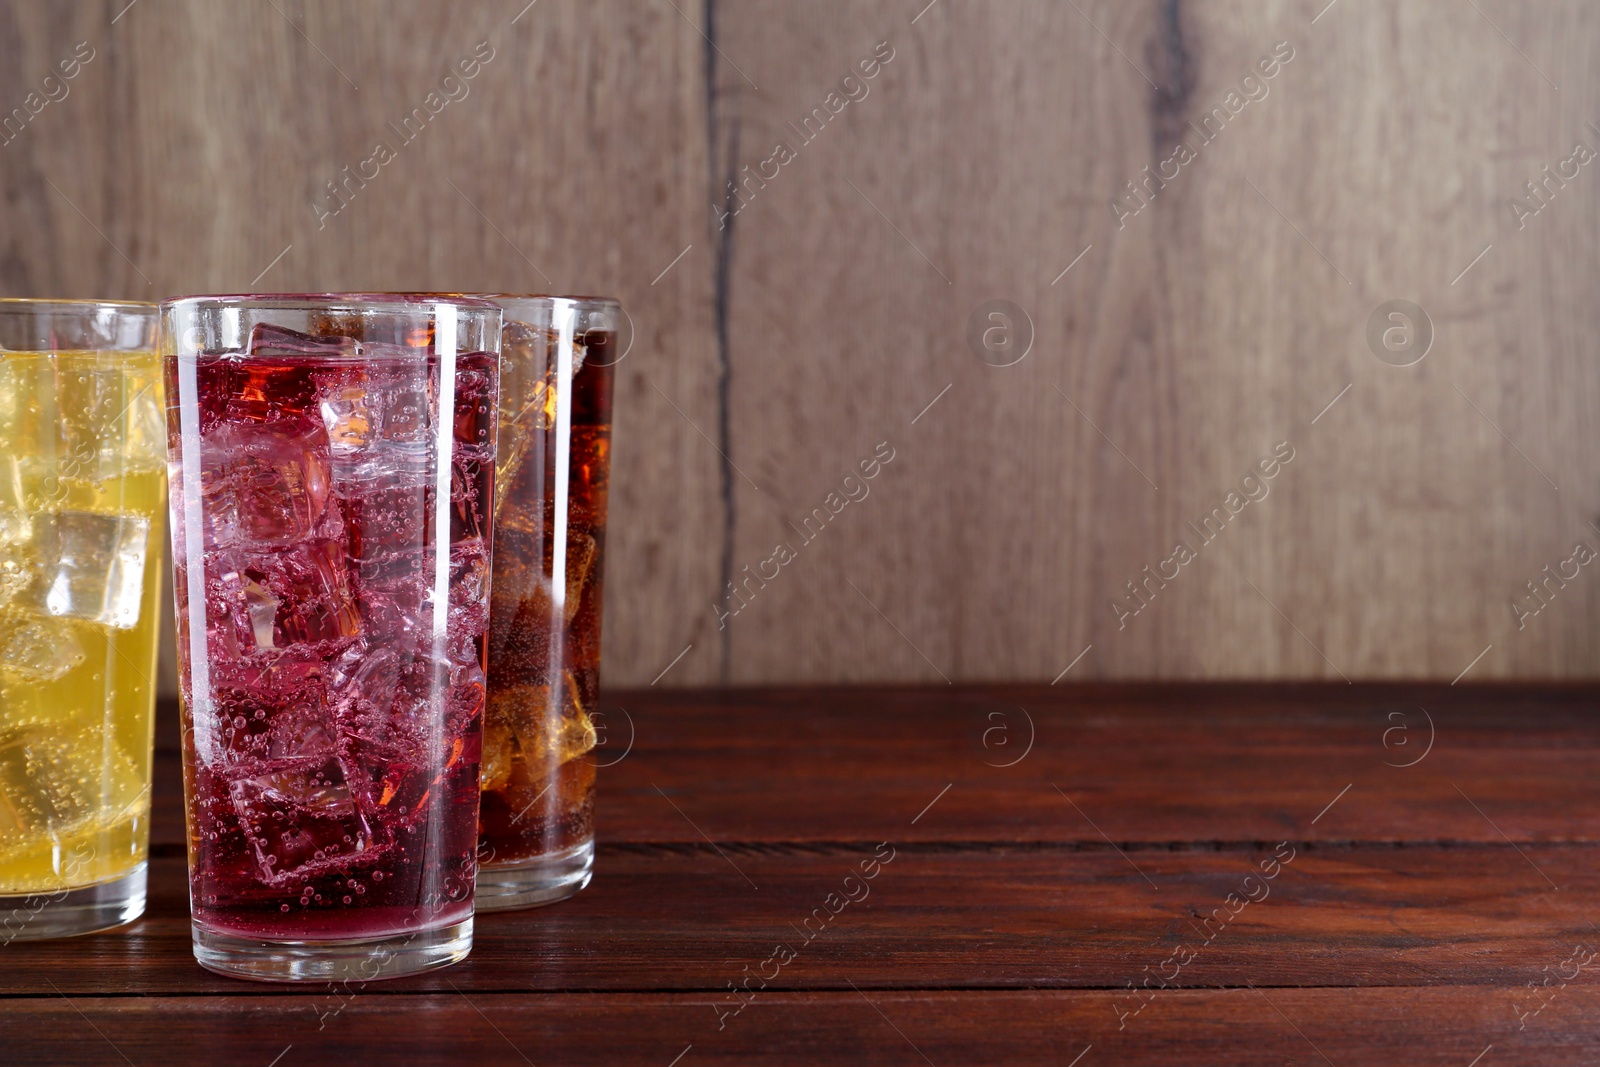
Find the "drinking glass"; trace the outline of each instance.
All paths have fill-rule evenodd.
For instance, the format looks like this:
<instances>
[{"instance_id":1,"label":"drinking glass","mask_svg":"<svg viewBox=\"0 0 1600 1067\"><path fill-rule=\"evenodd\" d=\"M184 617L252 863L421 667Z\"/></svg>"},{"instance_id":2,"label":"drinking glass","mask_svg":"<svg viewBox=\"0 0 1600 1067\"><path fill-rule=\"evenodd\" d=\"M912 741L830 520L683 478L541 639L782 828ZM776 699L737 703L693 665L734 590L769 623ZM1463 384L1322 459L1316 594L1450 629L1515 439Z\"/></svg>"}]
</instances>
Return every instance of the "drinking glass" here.
<instances>
[{"instance_id":1,"label":"drinking glass","mask_svg":"<svg viewBox=\"0 0 1600 1067\"><path fill-rule=\"evenodd\" d=\"M0 943L89 932L128 922L143 913L145 902L163 507L166 477L162 396L154 305L93 301L0 300Z\"/></svg>"},{"instance_id":2,"label":"drinking glass","mask_svg":"<svg viewBox=\"0 0 1600 1067\"><path fill-rule=\"evenodd\" d=\"M610 299L496 296L506 314L501 353L501 403L487 710L485 720L478 909L496 910L548 903L571 896L588 884L593 866L596 709L599 683L603 561L606 520L613 374L618 354L620 304Z\"/></svg>"},{"instance_id":3,"label":"drinking glass","mask_svg":"<svg viewBox=\"0 0 1600 1067\"><path fill-rule=\"evenodd\" d=\"M490 577L501 311L487 301L324 295L190 297L162 304L162 350L165 360L194 953L204 967L235 976L279 981L392 977L456 962L470 951Z\"/></svg>"}]
</instances>

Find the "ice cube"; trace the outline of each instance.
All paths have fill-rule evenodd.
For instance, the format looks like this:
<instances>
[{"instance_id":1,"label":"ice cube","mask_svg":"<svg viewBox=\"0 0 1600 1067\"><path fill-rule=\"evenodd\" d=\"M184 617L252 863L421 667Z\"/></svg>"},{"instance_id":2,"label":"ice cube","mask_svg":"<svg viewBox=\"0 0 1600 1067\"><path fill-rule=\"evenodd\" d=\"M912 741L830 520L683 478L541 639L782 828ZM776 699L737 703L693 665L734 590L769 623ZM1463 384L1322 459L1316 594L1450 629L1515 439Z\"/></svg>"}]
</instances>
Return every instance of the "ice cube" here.
<instances>
[{"instance_id":1,"label":"ice cube","mask_svg":"<svg viewBox=\"0 0 1600 1067\"><path fill-rule=\"evenodd\" d=\"M505 628L514 626L547 632L554 613L551 579L544 567L537 564L538 556L529 557L516 531L502 526L501 531L507 534L496 547L493 587L493 627L501 640L510 636ZM563 622L570 623L578 611L598 550L596 539L585 533L569 531L563 580L565 592L562 607ZM532 553L538 551L539 541L529 538Z\"/></svg>"},{"instance_id":2,"label":"ice cube","mask_svg":"<svg viewBox=\"0 0 1600 1067\"><path fill-rule=\"evenodd\" d=\"M28 586L33 579L33 571L28 560L19 553L12 553L7 551L8 546L0 546L0 605L7 603Z\"/></svg>"},{"instance_id":3,"label":"ice cube","mask_svg":"<svg viewBox=\"0 0 1600 1067\"><path fill-rule=\"evenodd\" d=\"M451 687L448 698L446 727L452 737L463 736L471 730L486 710L487 688L487 678L476 659L453 663L451 677Z\"/></svg>"},{"instance_id":4,"label":"ice cube","mask_svg":"<svg viewBox=\"0 0 1600 1067\"><path fill-rule=\"evenodd\" d=\"M42 615L80 619L119 629L135 627L140 618L149 524L149 520L142 516L60 512L41 515L34 520L33 550L38 560L35 579L17 600L20 605Z\"/></svg>"},{"instance_id":5,"label":"ice cube","mask_svg":"<svg viewBox=\"0 0 1600 1067\"><path fill-rule=\"evenodd\" d=\"M480 773L481 789L486 792L495 792L504 788L510 780L513 762L518 756L515 746L515 737L508 724L502 721L486 719L483 729L482 756Z\"/></svg>"},{"instance_id":6,"label":"ice cube","mask_svg":"<svg viewBox=\"0 0 1600 1067\"><path fill-rule=\"evenodd\" d=\"M475 657L458 663L425 650L392 648L370 655L358 669L339 698L341 736L358 735L415 756L441 728L451 735L462 732L481 711L484 677Z\"/></svg>"},{"instance_id":7,"label":"ice cube","mask_svg":"<svg viewBox=\"0 0 1600 1067\"><path fill-rule=\"evenodd\" d=\"M553 387L560 369L557 354L559 331L509 320L503 325L500 366L501 415L510 420L532 415L529 424L543 430L554 424L556 411ZM571 372L575 376L583 368L586 352L582 337L574 337ZM542 407L543 415L534 416Z\"/></svg>"},{"instance_id":8,"label":"ice cube","mask_svg":"<svg viewBox=\"0 0 1600 1067\"><path fill-rule=\"evenodd\" d=\"M435 601L436 562L442 546L418 546L427 531L414 524L408 527L397 521L396 511L370 499L351 504L352 539L358 548L355 563L360 608L367 630L407 648L431 644L436 612L444 609ZM481 636L487 625L490 570L486 546L481 539L471 537L449 547L448 630L452 649Z\"/></svg>"},{"instance_id":9,"label":"ice cube","mask_svg":"<svg viewBox=\"0 0 1600 1067\"><path fill-rule=\"evenodd\" d=\"M27 542L31 537L32 525L26 500L19 457L9 454L0 456L0 555L4 554L5 548Z\"/></svg>"},{"instance_id":10,"label":"ice cube","mask_svg":"<svg viewBox=\"0 0 1600 1067\"><path fill-rule=\"evenodd\" d=\"M569 485L569 521L572 525L602 530L606 527L609 495L609 459L611 431L609 426L577 425L571 429L570 447L572 479Z\"/></svg>"},{"instance_id":11,"label":"ice cube","mask_svg":"<svg viewBox=\"0 0 1600 1067\"><path fill-rule=\"evenodd\" d=\"M594 538L588 534L569 531L565 575L564 621L570 623L581 605L582 596L597 555L597 544Z\"/></svg>"},{"instance_id":12,"label":"ice cube","mask_svg":"<svg viewBox=\"0 0 1600 1067\"><path fill-rule=\"evenodd\" d=\"M361 560L358 564L359 607L366 631L373 635L383 635L383 641L395 647L408 650L432 643L434 606L432 593L434 550L414 549Z\"/></svg>"},{"instance_id":13,"label":"ice cube","mask_svg":"<svg viewBox=\"0 0 1600 1067\"><path fill-rule=\"evenodd\" d=\"M33 521L26 512L0 510L0 606L11 601L32 583L38 570L38 554L33 542ZM4 475L6 457L0 457L0 476Z\"/></svg>"},{"instance_id":14,"label":"ice cube","mask_svg":"<svg viewBox=\"0 0 1600 1067\"><path fill-rule=\"evenodd\" d=\"M101 363L97 357L61 356L56 377L56 402L59 419L60 463L73 471L75 476L99 482L122 474L121 418L127 406L124 390L125 377L120 367Z\"/></svg>"},{"instance_id":15,"label":"ice cube","mask_svg":"<svg viewBox=\"0 0 1600 1067\"><path fill-rule=\"evenodd\" d=\"M160 470L165 466L167 438L159 372L152 356L141 363L110 354L59 355L54 383L56 412L59 418L57 463L63 476L101 482L133 472Z\"/></svg>"},{"instance_id":16,"label":"ice cube","mask_svg":"<svg viewBox=\"0 0 1600 1067\"><path fill-rule=\"evenodd\" d=\"M330 376L346 373L347 363L365 355L363 343L339 336L317 336L259 322L250 332L250 358L235 361L230 370L228 417L231 422L245 421L257 423L284 422L298 426L311 422L322 429L322 383Z\"/></svg>"},{"instance_id":17,"label":"ice cube","mask_svg":"<svg viewBox=\"0 0 1600 1067\"><path fill-rule=\"evenodd\" d=\"M503 328L499 380L499 443L496 480L497 506L504 504L511 489L528 465L527 477L540 478L544 472L548 430L554 426L557 414L555 380L556 368L553 356L558 337L554 332L518 322L507 322Z\"/></svg>"},{"instance_id":18,"label":"ice cube","mask_svg":"<svg viewBox=\"0 0 1600 1067\"><path fill-rule=\"evenodd\" d=\"M528 401L537 395L555 363L554 354L560 336L557 331L510 319L503 324L501 344L501 366L502 410L512 417L527 406Z\"/></svg>"},{"instance_id":19,"label":"ice cube","mask_svg":"<svg viewBox=\"0 0 1600 1067\"><path fill-rule=\"evenodd\" d=\"M427 447L432 439L433 423L428 382L422 364L417 364L418 373L393 375L383 398L378 438L391 444Z\"/></svg>"},{"instance_id":20,"label":"ice cube","mask_svg":"<svg viewBox=\"0 0 1600 1067\"><path fill-rule=\"evenodd\" d=\"M375 836L352 796L344 766L337 757L316 757L296 760L287 766L231 782L230 794L241 825L255 853L259 875L267 884L277 886L339 864L371 847Z\"/></svg>"},{"instance_id":21,"label":"ice cube","mask_svg":"<svg viewBox=\"0 0 1600 1067\"><path fill-rule=\"evenodd\" d=\"M240 552L231 563L220 565L220 580L241 642L260 648L287 648L294 645L343 640L358 635L362 623L350 586L350 575L343 546L334 540L314 539L286 548L249 554Z\"/></svg>"},{"instance_id":22,"label":"ice cube","mask_svg":"<svg viewBox=\"0 0 1600 1067\"><path fill-rule=\"evenodd\" d=\"M455 541L488 536L491 513L492 479L494 469L493 460L458 456L451 464L451 507L450 540Z\"/></svg>"},{"instance_id":23,"label":"ice cube","mask_svg":"<svg viewBox=\"0 0 1600 1067\"><path fill-rule=\"evenodd\" d=\"M206 518L206 543L208 547L245 543L252 547L288 545L311 535L324 521L338 518L327 515L330 486L327 436L319 424L273 423L257 426L226 424L206 436L202 443L202 493Z\"/></svg>"},{"instance_id":24,"label":"ice cube","mask_svg":"<svg viewBox=\"0 0 1600 1067\"><path fill-rule=\"evenodd\" d=\"M483 708L484 678L476 664L454 665L427 655L402 655L397 659L399 682L392 705L385 714L372 713L349 725L341 723L340 751L350 769L352 786L369 817L379 817L390 826L413 825L429 816L429 800L439 801L438 786L472 756L467 737Z\"/></svg>"},{"instance_id":25,"label":"ice cube","mask_svg":"<svg viewBox=\"0 0 1600 1067\"><path fill-rule=\"evenodd\" d=\"M413 554L432 540L434 494L430 485L408 484L398 479L385 478L369 483L359 493L345 502L346 523L353 556L361 567L401 555Z\"/></svg>"},{"instance_id":26,"label":"ice cube","mask_svg":"<svg viewBox=\"0 0 1600 1067\"><path fill-rule=\"evenodd\" d=\"M495 459L495 429L497 421L498 389L498 360L494 355L486 353L467 353L459 357L456 368L453 444L455 458L471 458L492 465Z\"/></svg>"},{"instance_id":27,"label":"ice cube","mask_svg":"<svg viewBox=\"0 0 1600 1067\"><path fill-rule=\"evenodd\" d=\"M448 630L453 657L467 656L465 649L484 635L488 624L490 605L490 565L486 547L480 539L472 539L451 546Z\"/></svg>"},{"instance_id":28,"label":"ice cube","mask_svg":"<svg viewBox=\"0 0 1600 1067\"><path fill-rule=\"evenodd\" d=\"M342 384L328 390L319 401L319 409L328 435L333 456L341 457L360 452L370 443L375 419L364 388L351 384Z\"/></svg>"},{"instance_id":29,"label":"ice cube","mask_svg":"<svg viewBox=\"0 0 1600 1067\"><path fill-rule=\"evenodd\" d=\"M455 682L455 663L427 651L415 651L401 656L397 690L391 713L396 721L403 724L419 737L424 736L443 720L446 705Z\"/></svg>"},{"instance_id":30,"label":"ice cube","mask_svg":"<svg viewBox=\"0 0 1600 1067\"><path fill-rule=\"evenodd\" d=\"M386 720L398 689L401 666L400 657L393 647L385 646L370 649L357 645L347 650L334 665L333 682L336 706L341 720L351 732L373 732L381 727L375 725Z\"/></svg>"},{"instance_id":31,"label":"ice cube","mask_svg":"<svg viewBox=\"0 0 1600 1067\"><path fill-rule=\"evenodd\" d=\"M84 660L85 652L69 625L48 619L25 616L14 612L0 612L0 669L19 681L34 684L46 684L58 680Z\"/></svg>"},{"instance_id":32,"label":"ice cube","mask_svg":"<svg viewBox=\"0 0 1600 1067\"><path fill-rule=\"evenodd\" d=\"M79 828L92 820L114 823L149 800L135 764L100 726L71 729L43 728L16 731L0 736L0 856L13 846L37 844Z\"/></svg>"},{"instance_id":33,"label":"ice cube","mask_svg":"<svg viewBox=\"0 0 1600 1067\"><path fill-rule=\"evenodd\" d=\"M364 810L392 826L404 823L429 792L427 739L438 735L441 725L417 713L415 691L427 673L426 661L419 663L416 654L393 647L382 647L359 656L347 655L336 671L341 754L350 770L350 781Z\"/></svg>"},{"instance_id":34,"label":"ice cube","mask_svg":"<svg viewBox=\"0 0 1600 1067\"><path fill-rule=\"evenodd\" d=\"M434 477L434 442L435 424L432 376L435 364L403 349L380 345L363 346L369 358L361 367L317 371L318 410L332 446L331 478L345 492L352 486L365 487L376 484L421 486Z\"/></svg>"},{"instance_id":35,"label":"ice cube","mask_svg":"<svg viewBox=\"0 0 1600 1067\"><path fill-rule=\"evenodd\" d=\"M356 358L362 355L364 347L360 342L348 337L336 335L313 335L266 323L257 323L252 329L248 347L249 354L254 357L309 356L333 357L340 356Z\"/></svg>"},{"instance_id":36,"label":"ice cube","mask_svg":"<svg viewBox=\"0 0 1600 1067\"><path fill-rule=\"evenodd\" d=\"M490 695L486 722L505 722L514 735L522 758L530 767L555 766L580 756L594 748L597 741L596 731L580 700L576 681L571 672L564 672L564 681L558 707L554 708L551 687L544 685L516 685L502 688Z\"/></svg>"},{"instance_id":37,"label":"ice cube","mask_svg":"<svg viewBox=\"0 0 1600 1067\"><path fill-rule=\"evenodd\" d=\"M372 635L382 635L382 640L394 647L408 650L431 644L432 636L431 605L426 585L415 584L390 590L367 588L362 591L359 603L363 630Z\"/></svg>"},{"instance_id":38,"label":"ice cube","mask_svg":"<svg viewBox=\"0 0 1600 1067\"><path fill-rule=\"evenodd\" d=\"M381 825L398 829L426 816L426 805L436 776L430 775L427 754L412 747L387 743L362 736L350 736L341 740L341 751L351 770L351 785L364 811Z\"/></svg>"},{"instance_id":39,"label":"ice cube","mask_svg":"<svg viewBox=\"0 0 1600 1067\"><path fill-rule=\"evenodd\" d=\"M300 429L308 421L315 420L317 414L312 363L305 360L274 359L269 357L257 359L229 359L223 366L225 384L221 394L222 402L218 418L234 425L266 425L279 424ZM202 407L201 424L202 432L208 434L216 427ZM214 409L218 397L209 397L201 402Z\"/></svg>"},{"instance_id":40,"label":"ice cube","mask_svg":"<svg viewBox=\"0 0 1600 1067\"><path fill-rule=\"evenodd\" d=\"M123 459L125 471L165 470L168 440L159 367L153 367L147 370L130 366L125 371L126 410L123 416Z\"/></svg>"},{"instance_id":41,"label":"ice cube","mask_svg":"<svg viewBox=\"0 0 1600 1067\"><path fill-rule=\"evenodd\" d=\"M327 669L319 655L293 651L251 655L245 661L219 662L213 668L213 704L227 761L295 758L331 754L337 737L326 691Z\"/></svg>"},{"instance_id":42,"label":"ice cube","mask_svg":"<svg viewBox=\"0 0 1600 1067\"><path fill-rule=\"evenodd\" d=\"M266 756L270 759L299 758L330 754L336 749L337 733L331 716L321 702L304 701L272 717L269 731Z\"/></svg>"},{"instance_id":43,"label":"ice cube","mask_svg":"<svg viewBox=\"0 0 1600 1067\"><path fill-rule=\"evenodd\" d=\"M533 566L509 573L497 561L491 604L489 638L490 656L495 665L497 684L544 684L548 682L551 654L553 611L546 581Z\"/></svg>"},{"instance_id":44,"label":"ice cube","mask_svg":"<svg viewBox=\"0 0 1600 1067\"><path fill-rule=\"evenodd\" d=\"M243 584L241 592L246 604L250 625L256 644L260 648L274 648L274 630L277 610L281 602L265 588L253 580L248 580Z\"/></svg>"}]
</instances>

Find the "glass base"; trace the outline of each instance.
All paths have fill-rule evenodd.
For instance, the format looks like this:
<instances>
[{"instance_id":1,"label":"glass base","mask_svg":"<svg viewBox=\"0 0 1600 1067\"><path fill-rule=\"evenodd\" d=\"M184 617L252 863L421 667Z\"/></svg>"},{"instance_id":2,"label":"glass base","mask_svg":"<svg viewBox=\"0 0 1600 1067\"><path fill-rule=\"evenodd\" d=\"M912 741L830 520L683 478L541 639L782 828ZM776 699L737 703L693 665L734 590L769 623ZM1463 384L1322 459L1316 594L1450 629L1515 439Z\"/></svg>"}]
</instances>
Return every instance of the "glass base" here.
<instances>
[{"instance_id":1,"label":"glass base","mask_svg":"<svg viewBox=\"0 0 1600 1067\"><path fill-rule=\"evenodd\" d=\"M272 941L223 934L192 926L193 954L202 967L225 976L271 982L364 982L405 976L454 964L467 956L473 944L473 924L471 917L454 924L425 931L358 940Z\"/></svg>"},{"instance_id":2,"label":"glass base","mask_svg":"<svg viewBox=\"0 0 1600 1067\"><path fill-rule=\"evenodd\" d=\"M0 896L0 946L15 940L33 940L71 936L105 930L133 921L144 913L146 902L147 867L142 861L136 869L115 880L83 888L25 895Z\"/></svg>"},{"instance_id":3,"label":"glass base","mask_svg":"<svg viewBox=\"0 0 1600 1067\"><path fill-rule=\"evenodd\" d=\"M565 850L515 862L480 866L477 873L475 907L480 912L506 910L544 905L569 898L589 884L592 876L594 844L592 837Z\"/></svg>"}]
</instances>

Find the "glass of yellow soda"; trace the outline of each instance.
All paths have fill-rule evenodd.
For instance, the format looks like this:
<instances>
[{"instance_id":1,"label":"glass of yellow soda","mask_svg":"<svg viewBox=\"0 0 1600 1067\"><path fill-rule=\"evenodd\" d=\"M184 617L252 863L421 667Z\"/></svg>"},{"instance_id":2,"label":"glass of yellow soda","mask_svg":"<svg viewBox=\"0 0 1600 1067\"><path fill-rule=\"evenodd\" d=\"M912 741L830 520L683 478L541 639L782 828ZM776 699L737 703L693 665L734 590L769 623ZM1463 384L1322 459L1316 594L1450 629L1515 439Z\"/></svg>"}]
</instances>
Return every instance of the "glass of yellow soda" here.
<instances>
[{"instance_id":1,"label":"glass of yellow soda","mask_svg":"<svg viewBox=\"0 0 1600 1067\"><path fill-rule=\"evenodd\" d=\"M166 469L166 430L160 362L156 350L157 310L153 305L98 301L0 300L0 943L89 932L132 921L144 910Z\"/></svg>"}]
</instances>

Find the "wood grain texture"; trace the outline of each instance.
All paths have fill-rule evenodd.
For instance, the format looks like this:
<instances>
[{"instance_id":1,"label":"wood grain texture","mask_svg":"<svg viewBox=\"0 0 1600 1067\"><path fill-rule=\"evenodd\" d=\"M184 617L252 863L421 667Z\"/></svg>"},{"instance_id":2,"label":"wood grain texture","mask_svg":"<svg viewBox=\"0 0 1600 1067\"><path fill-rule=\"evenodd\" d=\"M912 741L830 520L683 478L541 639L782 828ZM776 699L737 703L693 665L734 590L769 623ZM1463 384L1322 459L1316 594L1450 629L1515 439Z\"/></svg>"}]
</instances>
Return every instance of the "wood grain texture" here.
<instances>
[{"instance_id":1,"label":"wood grain texture","mask_svg":"<svg viewBox=\"0 0 1600 1067\"><path fill-rule=\"evenodd\" d=\"M1519 221L1509 202L1600 135L1586 106L1599 88L1600 13L1580 0L1544 3L1365 0L1017 2L581 3L577 0L229 5L173 0L64 4L0 1L0 112L17 105L82 40L97 57L0 152L0 293L150 297L197 290L360 288L574 289L615 293L632 312L636 347L620 369L606 628L607 679L619 685L663 684L1054 679L1069 663L1077 678L1456 678L1592 676L1600 659L1600 600L1587 567L1519 621L1511 603L1585 541L1600 548L1600 374L1593 357L1600 182L1586 165ZM496 58L336 215L319 221L313 204L482 40ZM1410 368L1380 363L1365 341L1369 316L1392 298L1421 304L1435 334L1427 357ZM969 318L987 300L1010 300L1030 316L1034 345L1016 366L986 366L967 347ZM1209 544L1191 530L1280 441L1295 457ZM1294 55L1206 144L1193 131L1281 41ZM894 56L812 139L795 131L883 41ZM804 525L881 441L896 457L813 537ZM1137 213L1110 205L1186 138L1197 152ZM1159 567L1180 540L1198 550L1135 616L1127 585ZM770 579L753 578L781 541L795 553ZM752 184L781 140L795 157Z\"/></svg>"},{"instance_id":2,"label":"wood grain texture","mask_svg":"<svg viewBox=\"0 0 1600 1067\"><path fill-rule=\"evenodd\" d=\"M597 826L602 841L704 846L700 831L738 845L780 841L803 849L888 841L956 847L995 840L1084 849L1162 849L1177 840L1239 850L1285 839L1320 844L1437 844L1449 847L1600 843L1600 778L1591 772L1600 741L1592 688L1280 685L1111 684L1075 687L963 686L940 692L904 687L622 692L600 704L607 742L594 755L599 766ZM156 760L154 841L177 850L183 844L181 782L173 708L168 704Z\"/></svg>"},{"instance_id":3,"label":"wood grain texture","mask_svg":"<svg viewBox=\"0 0 1600 1067\"><path fill-rule=\"evenodd\" d=\"M691 260L651 285L654 278L705 226L707 97L701 84L705 42L669 5L542 0L513 24L523 3L280 3L243 6L144 0L110 24L122 4L48 5L21 0L0 4L0 26L15 61L0 65L0 100L17 100L81 39L97 50L61 103L49 105L0 155L9 226L0 235L0 290L7 295L98 295L142 299L192 292L425 289L616 294L630 313L636 342L618 370L608 574L607 659L619 681L648 681L711 622L684 607L717 586L722 519L719 458L692 425L715 426L717 397L710 277ZM409 142L396 129L482 41L493 56ZM342 208L326 187L372 155L379 140L396 152L371 181L346 186ZM712 677L712 667L694 658L678 666L675 681Z\"/></svg>"},{"instance_id":4,"label":"wood grain texture","mask_svg":"<svg viewBox=\"0 0 1600 1067\"><path fill-rule=\"evenodd\" d=\"M1185 947L1195 953L1170 988L1435 985L1519 987L1596 937L1589 918L1600 906L1600 856L1588 847L1524 846L1529 859L1562 883L1557 892L1509 846L1299 846L1273 882L1262 882L1258 868L1275 850L1164 846L1127 852L998 844L954 849L902 843L872 881L848 885L862 900L829 914L874 845L800 848L766 841L742 845L724 840L655 848L631 843L600 847L595 883L557 910L478 915L470 960L435 974L383 983L386 995L456 988L470 992L666 990L716 992L785 945L797 953L768 989L906 988L931 989L1121 988ZM154 861L148 915L120 931L53 942L14 942L7 946L0 996L222 994L239 991L240 982L203 971L192 961L184 859L170 855ZM1267 896L1241 906L1241 887L1254 872L1247 891Z\"/></svg>"},{"instance_id":5,"label":"wood grain texture","mask_svg":"<svg viewBox=\"0 0 1600 1067\"><path fill-rule=\"evenodd\" d=\"M867 99L851 106L738 216L734 298L735 440L762 490L737 482L741 560L756 557L820 500L869 442L890 438L903 456L838 524L736 619L733 676L755 682L776 675L1052 678L1092 643L1075 676L1432 676L1451 679L1492 642L1474 676L1593 673L1595 594L1576 581L1519 634L1507 602L1593 531L1597 470L1591 448L1600 390L1593 363L1596 182L1576 179L1519 233L1505 199L1585 139L1600 24L1585 5L1340 4L1264 4L937 5L909 24L919 5L745 4L726 21L728 54L763 70L761 94L740 93L757 146L780 137L875 40L899 49ZM1380 364L1363 341L1368 313L1391 297L1420 302L1437 331L1431 355L1410 369ZM971 311L996 297L1022 306L1037 333L1030 357L1007 369L979 364L961 338ZM1297 458L1208 546L1189 530L1280 440ZM1207 145L1192 130L1282 40L1295 56ZM1114 221L1107 201L1186 138L1199 153L1137 213ZM1200 554L1123 623L1111 606L1182 540ZM787 338L803 336L818 356L796 365ZM949 383L955 388L913 426L909 421ZM1451 282L1489 242L1496 248L1453 286ZM791 639L793 619L827 618Z\"/></svg>"},{"instance_id":6,"label":"wood grain texture","mask_svg":"<svg viewBox=\"0 0 1600 1067\"><path fill-rule=\"evenodd\" d=\"M16 1063L192 1062L197 1050L241 1063L450 1062L523 1063L843 1063L1072 1063L1125 1063L1468 1064L1492 1045L1494 1063L1583 1063L1600 1053L1600 1004L1591 970L1533 996L1578 946L1594 946L1600 877L1590 767L1600 745L1592 687L1094 685L1077 690L963 687L674 691L623 694L638 731L629 754L601 773L596 881L574 899L547 909L479 916L471 958L434 974L356 987L279 987L221 979L192 962L171 737L162 740L149 913L120 931L60 941L0 944L0 1062ZM724 1015L747 966L772 979L738 1015ZM1420 760L1424 723L1388 717L1426 702L1438 732ZM1018 705L1029 708L1038 737L1010 768L1022 744ZM886 857L865 886L844 879L872 856ZM774 977L763 964L780 943L797 953ZM1194 953L1174 976L1169 967L1181 948ZM1151 993L1130 992L1152 974Z\"/></svg>"},{"instance_id":7,"label":"wood grain texture","mask_svg":"<svg viewBox=\"0 0 1600 1067\"><path fill-rule=\"evenodd\" d=\"M1572 989L1525 1031L1516 1031L1509 991L1448 988L1239 990L1173 991L1119 1033L1114 992L1019 991L1015 993L851 991L770 994L722 1032L704 995L527 995L433 994L404 997L404 1025L396 1025L394 998L359 993L319 1030L319 1015L338 1006L333 997L82 998L0 1002L0 1024L6 1025L8 1064L74 1067L120 1062L118 1049L137 1065L188 1064L205 1055L246 1063L344 1064L371 1061L454 1067L466 1059L475 1064L661 1064L755 1064L773 1067L854 1062L897 1065L998 1063L1063 1067L1092 1047L1080 1062L1159 1067L1178 1062L1283 1067L1333 1062L1389 1067L1463 1067L1492 1044L1493 1063L1532 1067L1584 1062L1597 1050L1600 998L1592 988ZM83 1026L79 1010L98 1021L104 1037Z\"/></svg>"}]
</instances>

